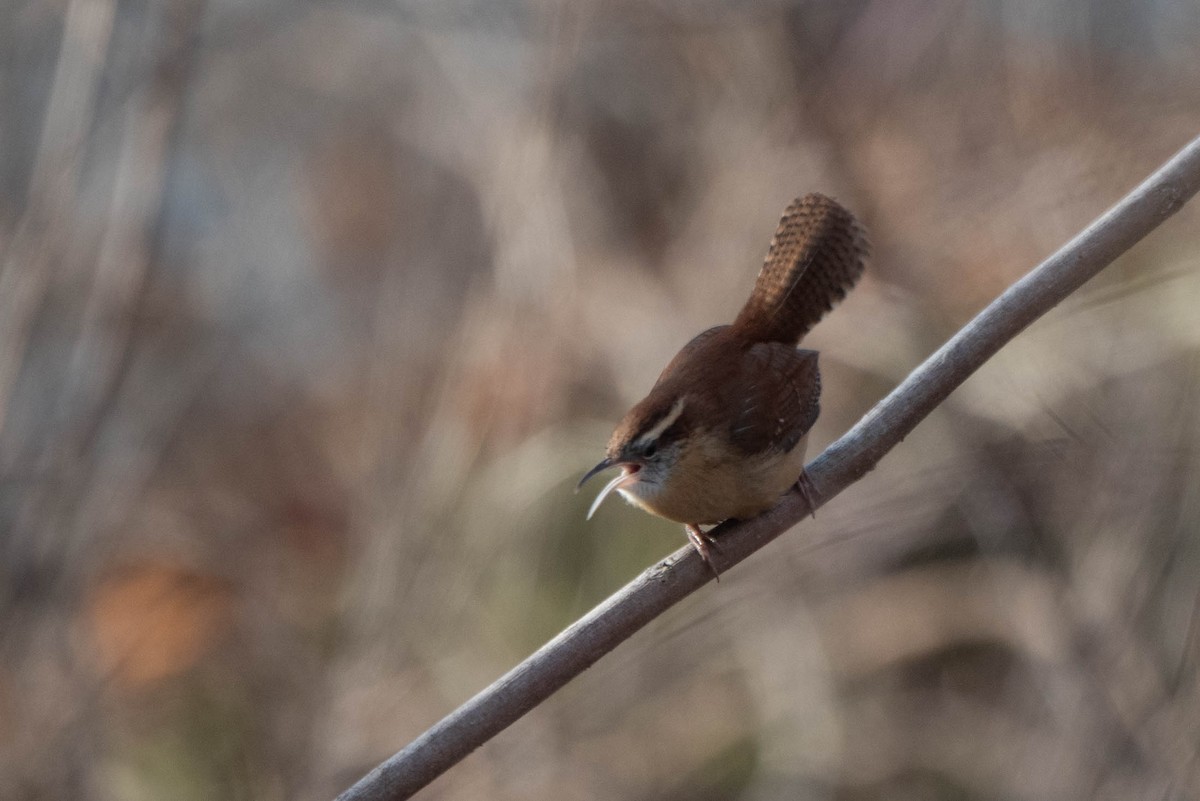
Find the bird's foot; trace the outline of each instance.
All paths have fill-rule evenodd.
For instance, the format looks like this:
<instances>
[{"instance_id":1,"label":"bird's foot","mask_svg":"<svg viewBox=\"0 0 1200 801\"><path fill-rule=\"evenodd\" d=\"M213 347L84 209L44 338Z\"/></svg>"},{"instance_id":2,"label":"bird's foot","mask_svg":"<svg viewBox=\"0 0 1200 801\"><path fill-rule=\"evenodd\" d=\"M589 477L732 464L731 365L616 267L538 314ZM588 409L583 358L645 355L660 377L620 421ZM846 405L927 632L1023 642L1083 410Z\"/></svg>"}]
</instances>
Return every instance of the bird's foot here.
<instances>
[{"instance_id":1,"label":"bird's foot","mask_svg":"<svg viewBox=\"0 0 1200 801\"><path fill-rule=\"evenodd\" d=\"M700 529L698 525L686 524L685 530L690 541L719 583L719 573L712 559L713 552L720 554L720 549L716 539Z\"/></svg>"},{"instance_id":2,"label":"bird's foot","mask_svg":"<svg viewBox=\"0 0 1200 801\"><path fill-rule=\"evenodd\" d=\"M820 497L820 494L811 480L806 471L802 471L795 485L808 507L809 513L813 519L815 519L816 499Z\"/></svg>"}]
</instances>

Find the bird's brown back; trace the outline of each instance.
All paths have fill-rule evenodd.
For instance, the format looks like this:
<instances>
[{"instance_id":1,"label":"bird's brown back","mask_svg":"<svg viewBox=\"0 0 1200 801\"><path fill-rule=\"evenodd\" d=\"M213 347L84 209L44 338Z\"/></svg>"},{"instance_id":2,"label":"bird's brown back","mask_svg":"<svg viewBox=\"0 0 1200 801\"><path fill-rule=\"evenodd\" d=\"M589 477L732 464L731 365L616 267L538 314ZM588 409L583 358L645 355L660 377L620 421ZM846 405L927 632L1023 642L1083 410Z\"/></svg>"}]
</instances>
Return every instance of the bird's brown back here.
<instances>
[{"instance_id":1,"label":"bird's brown back","mask_svg":"<svg viewBox=\"0 0 1200 801\"><path fill-rule=\"evenodd\" d=\"M687 397L677 423L683 427L695 427L702 421L730 442L743 456L774 449L789 451L812 426L819 412L820 382L816 352L778 343L750 342L736 328L726 325L710 328L690 341L665 369L649 395L630 412L614 434L613 444L628 442L663 418L681 397Z\"/></svg>"}]
</instances>

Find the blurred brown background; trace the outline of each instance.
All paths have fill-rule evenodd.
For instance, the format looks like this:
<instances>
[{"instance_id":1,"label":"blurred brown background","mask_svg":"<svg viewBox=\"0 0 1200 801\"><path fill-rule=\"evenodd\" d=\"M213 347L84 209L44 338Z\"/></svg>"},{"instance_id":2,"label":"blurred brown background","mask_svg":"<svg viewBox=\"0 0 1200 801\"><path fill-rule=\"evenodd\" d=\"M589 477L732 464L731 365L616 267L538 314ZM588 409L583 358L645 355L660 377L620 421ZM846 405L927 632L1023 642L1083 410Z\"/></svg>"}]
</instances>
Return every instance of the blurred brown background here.
<instances>
[{"instance_id":1,"label":"blurred brown background","mask_svg":"<svg viewBox=\"0 0 1200 801\"><path fill-rule=\"evenodd\" d=\"M1021 0L854 0L850 2L441 2L226 0L6 0L0 20L0 799L328 799L684 539L678 527L613 502L588 525L572 483L598 458L613 423L692 333L736 314L784 204L807 190L838 196L869 226L877 253L864 284L808 340L824 353L825 397L812 452L835 438L978 309L1200 131L1200 7L1192 0L1044 3ZM1002 352L865 479L800 528L661 619L428 789L427 799L1183 799L1200 795L1200 642L1200 204L1193 205Z\"/></svg>"}]
</instances>

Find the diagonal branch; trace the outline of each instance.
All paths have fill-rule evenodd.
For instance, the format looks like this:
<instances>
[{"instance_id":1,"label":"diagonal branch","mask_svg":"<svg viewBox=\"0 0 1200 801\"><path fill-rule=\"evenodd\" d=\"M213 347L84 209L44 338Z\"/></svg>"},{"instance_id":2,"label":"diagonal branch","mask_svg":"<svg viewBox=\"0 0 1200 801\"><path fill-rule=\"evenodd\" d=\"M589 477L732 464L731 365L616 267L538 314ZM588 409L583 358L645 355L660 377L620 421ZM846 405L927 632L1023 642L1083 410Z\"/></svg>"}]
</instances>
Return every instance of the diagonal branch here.
<instances>
[{"instance_id":1,"label":"diagonal branch","mask_svg":"<svg viewBox=\"0 0 1200 801\"><path fill-rule=\"evenodd\" d=\"M1198 137L1101 217L999 297L922 364L868 414L807 467L807 473L820 492L820 503L827 502L870 470L956 388L1012 338L1178 211L1200 188L1200 141ZM337 801L395 801L412 795L534 707L670 607L711 580L712 575L692 548L686 546L646 571L344 792ZM725 571L800 521L809 510L798 494L792 492L774 509L750 521L724 524L717 530L722 547L717 566Z\"/></svg>"}]
</instances>

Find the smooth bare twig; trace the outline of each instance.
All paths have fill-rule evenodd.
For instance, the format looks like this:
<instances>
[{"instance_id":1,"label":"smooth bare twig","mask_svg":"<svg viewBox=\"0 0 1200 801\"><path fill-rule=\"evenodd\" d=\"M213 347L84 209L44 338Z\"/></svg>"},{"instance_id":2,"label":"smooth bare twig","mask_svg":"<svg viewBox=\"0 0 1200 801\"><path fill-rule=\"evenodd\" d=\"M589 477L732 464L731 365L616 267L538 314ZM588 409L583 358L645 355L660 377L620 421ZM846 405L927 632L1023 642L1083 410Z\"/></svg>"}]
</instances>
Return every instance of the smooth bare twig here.
<instances>
[{"instance_id":1,"label":"smooth bare twig","mask_svg":"<svg viewBox=\"0 0 1200 801\"><path fill-rule=\"evenodd\" d=\"M1179 210L1200 188L1200 141L1198 137L1123 199L1035 269L1019 280L943 345L846 434L806 467L809 476L820 492L820 504L826 503L870 470L926 416L1006 343ZM692 547L685 547L646 571L344 792L337 801L392 801L408 798L523 715L663 612L713 578ZM774 509L751 521L723 524L717 532L722 543L717 567L725 571L798 523L810 511L797 493L790 494Z\"/></svg>"}]
</instances>

